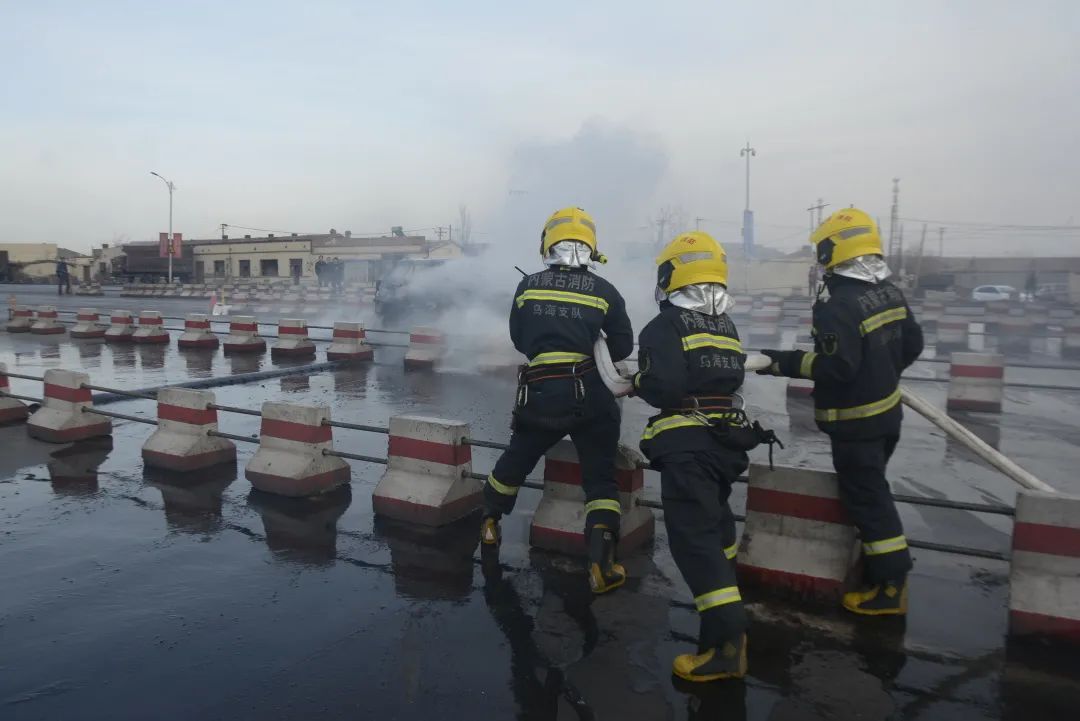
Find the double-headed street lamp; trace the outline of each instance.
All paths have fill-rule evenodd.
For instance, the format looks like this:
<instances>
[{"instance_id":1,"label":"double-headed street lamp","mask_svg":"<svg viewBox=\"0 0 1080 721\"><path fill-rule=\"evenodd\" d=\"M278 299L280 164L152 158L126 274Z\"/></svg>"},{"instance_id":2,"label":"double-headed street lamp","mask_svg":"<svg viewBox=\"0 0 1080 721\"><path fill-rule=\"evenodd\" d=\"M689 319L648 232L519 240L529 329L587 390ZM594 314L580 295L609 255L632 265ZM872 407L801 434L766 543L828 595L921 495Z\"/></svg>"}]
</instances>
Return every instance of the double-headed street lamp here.
<instances>
[{"instance_id":1,"label":"double-headed street lamp","mask_svg":"<svg viewBox=\"0 0 1080 721\"><path fill-rule=\"evenodd\" d=\"M173 208L173 193L175 186L172 182L167 180L157 172L151 171L151 175L158 177L166 184L169 194L169 216L167 245L168 265L168 283L172 285L173 279L173 252L174 244L172 228Z\"/></svg>"}]
</instances>

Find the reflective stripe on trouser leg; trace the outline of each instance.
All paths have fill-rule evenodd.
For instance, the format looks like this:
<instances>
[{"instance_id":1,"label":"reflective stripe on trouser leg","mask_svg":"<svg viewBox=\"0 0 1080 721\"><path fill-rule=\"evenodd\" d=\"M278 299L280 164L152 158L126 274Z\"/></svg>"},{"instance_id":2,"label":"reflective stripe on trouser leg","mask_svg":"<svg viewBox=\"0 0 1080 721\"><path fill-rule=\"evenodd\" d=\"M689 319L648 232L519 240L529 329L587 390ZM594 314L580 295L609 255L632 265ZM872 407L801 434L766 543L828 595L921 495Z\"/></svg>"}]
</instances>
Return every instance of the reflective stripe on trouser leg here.
<instances>
[{"instance_id":1,"label":"reflective stripe on trouser leg","mask_svg":"<svg viewBox=\"0 0 1080 721\"><path fill-rule=\"evenodd\" d=\"M607 527L617 534L620 528L621 508L619 501L612 499L595 499L585 503L586 523L586 531L599 524Z\"/></svg>"},{"instance_id":2,"label":"reflective stripe on trouser leg","mask_svg":"<svg viewBox=\"0 0 1080 721\"><path fill-rule=\"evenodd\" d=\"M706 597L719 589L738 589L734 562L727 557L724 549L737 549L734 517L727 502L730 491L730 477L734 477L736 468L727 466L723 461L728 454L686 454L665 458L661 473L661 493L670 549L681 574L695 597ZM746 611L741 600L729 597L727 603L711 606L700 612L699 648L703 651L715 647L745 631L747 624Z\"/></svg>"},{"instance_id":3,"label":"reflective stripe on trouser leg","mask_svg":"<svg viewBox=\"0 0 1080 721\"><path fill-rule=\"evenodd\" d=\"M731 586L710 591L695 597L695 605L699 613L702 613L716 607L738 602L741 602L741 595L737 586Z\"/></svg>"},{"instance_id":4,"label":"reflective stripe on trouser leg","mask_svg":"<svg viewBox=\"0 0 1080 721\"><path fill-rule=\"evenodd\" d=\"M548 448L560 439L561 434L557 431L530 428L513 432L508 448L497 460L488 480L484 483L483 492L485 512L492 515L509 514L513 509L518 495L516 491L522 484L526 476L532 471Z\"/></svg>"},{"instance_id":5,"label":"reflective stripe on trouser leg","mask_svg":"<svg viewBox=\"0 0 1080 721\"><path fill-rule=\"evenodd\" d=\"M863 441L832 440L833 463L837 473L841 501L863 540L863 581L869 584L901 580L906 576L912 565L900 518L885 475L887 452L896 439L881 438Z\"/></svg>"},{"instance_id":6,"label":"reflective stripe on trouser leg","mask_svg":"<svg viewBox=\"0 0 1080 721\"><path fill-rule=\"evenodd\" d=\"M621 511L618 501L619 489L616 480L615 458L617 453L620 431L618 409L614 399L604 388L595 388L596 378L589 378L585 404L595 420L588 420L572 430L570 436L578 455L581 470L582 484L586 499L585 532L590 533L593 526L598 523L605 525L618 535L620 531Z\"/></svg>"}]
</instances>

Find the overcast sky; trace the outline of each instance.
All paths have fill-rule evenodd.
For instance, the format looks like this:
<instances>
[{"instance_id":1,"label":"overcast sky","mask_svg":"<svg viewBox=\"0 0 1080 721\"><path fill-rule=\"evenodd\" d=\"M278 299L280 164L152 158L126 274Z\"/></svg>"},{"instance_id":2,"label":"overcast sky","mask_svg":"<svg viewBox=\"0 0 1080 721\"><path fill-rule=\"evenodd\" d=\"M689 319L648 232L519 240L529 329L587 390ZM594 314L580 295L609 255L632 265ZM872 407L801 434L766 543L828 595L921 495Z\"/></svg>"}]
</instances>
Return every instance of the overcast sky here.
<instances>
[{"instance_id":1,"label":"overcast sky","mask_svg":"<svg viewBox=\"0 0 1080 721\"><path fill-rule=\"evenodd\" d=\"M892 177L900 176L906 239L917 238L921 220L947 221L946 252L1080 253L1080 230L1005 229L957 223L1080 226L1080 3L1070 0L911 2L515 2L201 1L157 2L3 0L0 11L0 242L54 242L78 250L119 238L152 239L167 222L167 192L151 169L175 181L175 229L190 237L214 236L220 223L288 231L352 230L355 234L456 223L459 202L470 205L477 239L535 247L540 224L555 207L578 203L595 212L608 251L622 238L642 239L661 206L676 207L727 243L738 237L745 178L739 150L748 138L758 152L750 170L759 241L788 249L806 241L807 209L819 196L834 206L854 203L888 221Z\"/></svg>"}]
</instances>

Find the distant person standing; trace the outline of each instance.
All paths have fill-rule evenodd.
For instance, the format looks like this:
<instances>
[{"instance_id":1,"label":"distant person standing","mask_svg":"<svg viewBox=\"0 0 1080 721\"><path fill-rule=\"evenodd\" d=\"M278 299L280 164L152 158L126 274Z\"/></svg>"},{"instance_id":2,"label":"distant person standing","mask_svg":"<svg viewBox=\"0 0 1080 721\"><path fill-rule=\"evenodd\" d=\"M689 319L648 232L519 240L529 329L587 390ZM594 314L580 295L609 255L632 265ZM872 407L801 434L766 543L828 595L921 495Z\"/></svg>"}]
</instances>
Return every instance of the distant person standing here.
<instances>
[{"instance_id":1,"label":"distant person standing","mask_svg":"<svg viewBox=\"0 0 1080 721\"><path fill-rule=\"evenodd\" d=\"M324 259L324 257L320 255L317 260L314 266L314 271L320 288L324 286L324 277L326 273L326 268L327 264Z\"/></svg>"},{"instance_id":2,"label":"distant person standing","mask_svg":"<svg viewBox=\"0 0 1080 721\"><path fill-rule=\"evenodd\" d=\"M339 292L343 291L344 277L344 263L336 256L332 259L331 266L333 270L331 277L334 289Z\"/></svg>"},{"instance_id":3,"label":"distant person standing","mask_svg":"<svg viewBox=\"0 0 1080 721\"><path fill-rule=\"evenodd\" d=\"M62 258L57 261L56 272L58 287L58 295L63 295L66 287L67 294L71 295L71 281L68 266Z\"/></svg>"}]
</instances>

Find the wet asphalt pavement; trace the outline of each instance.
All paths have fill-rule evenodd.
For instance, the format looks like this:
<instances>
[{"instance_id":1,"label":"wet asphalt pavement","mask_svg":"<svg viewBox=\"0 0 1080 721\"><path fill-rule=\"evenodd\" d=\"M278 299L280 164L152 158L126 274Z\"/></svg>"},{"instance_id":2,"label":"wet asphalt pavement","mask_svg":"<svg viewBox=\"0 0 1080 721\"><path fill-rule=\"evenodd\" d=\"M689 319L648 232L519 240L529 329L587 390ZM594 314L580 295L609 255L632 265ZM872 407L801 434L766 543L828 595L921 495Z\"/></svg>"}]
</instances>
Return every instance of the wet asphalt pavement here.
<instances>
[{"instance_id":1,"label":"wet asphalt pavement","mask_svg":"<svg viewBox=\"0 0 1080 721\"><path fill-rule=\"evenodd\" d=\"M1005 644L1007 563L917 550L907 623L845 617L831 610L754 599L748 680L693 690L671 680L670 658L691 648L698 624L687 592L670 558L662 522L653 546L624 560L633 578L611 597L592 598L579 561L528 549L528 523L539 493L523 490L517 513L506 521L499 563L484 563L477 548L475 518L435 532L373 518L370 497L383 467L354 461L351 486L321 499L287 500L253 492L242 473L255 445L240 443L238 465L181 477L144 470L138 452L151 426L117 420L113 438L59 447L29 440L19 425L0 432L0 719L504 719L1072 719L1080 702L1079 659ZM215 388L218 403L253 408L265 400L331 405L334 419L381 425L394 413L420 413L469 420L472 438L506 440L513 381L503 374L403 373L400 348L379 348L375 365ZM167 348L105 346L100 342L0 334L0 359L13 372L35 375L47 368L85 368L94 384L130 389L276 367L268 357L239 359ZM1025 467L1060 489L1080 493L1074 469L1080 460L1078 394L1009 389L1004 416L967 416L967 422ZM890 474L897 493L1012 504L1015 487L910 413ZM828 449L801 401L789 402L779 381L752 377L744 392L755 416L785 439L777 463L828 468ZM1012 521L1004 517L902 505L907 534L914 539L1007 551ZM384 457L383 435L334 429L337 449ZM634 444L648 410L632 399L624 407L623 442ZM257 418L223 413L222 431L256 435ZM109 404L109 410L153 418L153 403L135 400ZM922 382L915 389L941 406L945 385ZM474 471L489 470L495 452L474 447ZM12 379L13 392L39 396L41 383ZM657 478L646 474L646 495L658 497ZM746 493L737 486L732 504L741 512Z\"/></svg>"}]
</instances>

